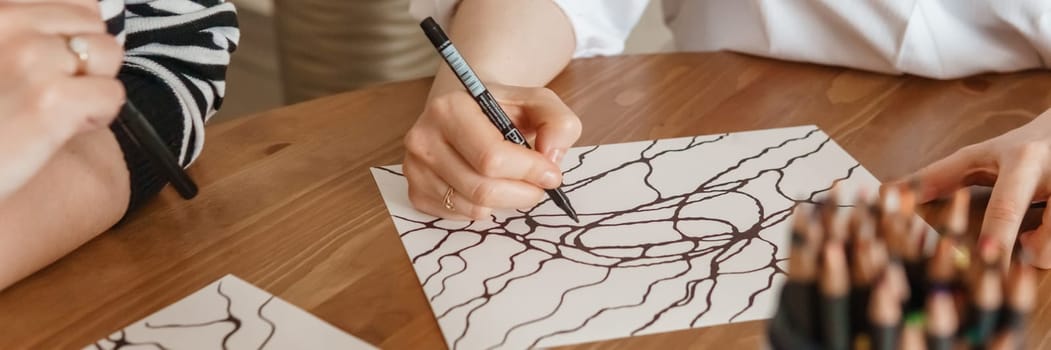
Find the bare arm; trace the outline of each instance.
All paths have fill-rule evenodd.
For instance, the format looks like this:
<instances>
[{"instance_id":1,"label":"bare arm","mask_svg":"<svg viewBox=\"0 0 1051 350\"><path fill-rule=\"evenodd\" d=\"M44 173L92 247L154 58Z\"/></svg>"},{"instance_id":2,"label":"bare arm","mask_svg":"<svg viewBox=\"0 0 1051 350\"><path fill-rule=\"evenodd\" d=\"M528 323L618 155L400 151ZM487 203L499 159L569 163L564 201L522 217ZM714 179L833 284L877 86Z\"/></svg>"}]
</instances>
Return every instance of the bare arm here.
<instances>
[{"instance_id":1,"label":"bare arm","mask_svg":"<svg viewBox=\"0 0 1051 350\"><path fill-rule=\"evenodd\" d=\"M23 187L0 202L0 290L27 276L73 250L113 225L120 219L128 205L129 189L127 168L120 149L112 133L106 129L100 129L75 137L59 150L40 171Z\"/></svg>"},{"instance_id":2,"label":"bare arm","mask_svg":"<svg viewBox=\"0 0 1051 350\"><path fill-rule=\"evenodd\" d=\"M485 81L504 85L534 87L545 86L570 62L575 46L575 39L573 29L568 19L559 7L550 0L464 0L460 4L449 31L454 43L479 76ZM442 66L437 74L430 97L438 96L453 89L463 89L448 67Z\"/></svg>"}]
</instances>

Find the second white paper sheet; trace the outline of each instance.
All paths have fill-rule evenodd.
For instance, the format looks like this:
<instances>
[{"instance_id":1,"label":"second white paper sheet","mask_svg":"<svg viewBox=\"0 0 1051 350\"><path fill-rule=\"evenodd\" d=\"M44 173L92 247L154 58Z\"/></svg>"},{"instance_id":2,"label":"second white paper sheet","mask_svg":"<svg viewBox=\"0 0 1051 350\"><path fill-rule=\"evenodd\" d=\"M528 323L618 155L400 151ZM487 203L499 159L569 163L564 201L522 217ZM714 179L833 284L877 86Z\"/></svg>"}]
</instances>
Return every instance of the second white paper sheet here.
<instances>
[{"instance_id":1,"label":"second white paper sheet","mask_svg":"<svg viewBox=\"0 0 1051 350\"><path fill-rule=\"evenodd\" d=\"M373 167L374 176L448 345L454 349L471 349L547 347L767 318L771 317L778 288L785 276L791 207L820 197L837 183L846 194L864 188L874 192L880 182L816 126L799 127L574 148L564 157L564 189L581 217L576 224L548 200L528 211L497 211L490 219L468 222L442 220L416 211L408 201L407 185L400 166Z\"/></svg>"}]
</instances>

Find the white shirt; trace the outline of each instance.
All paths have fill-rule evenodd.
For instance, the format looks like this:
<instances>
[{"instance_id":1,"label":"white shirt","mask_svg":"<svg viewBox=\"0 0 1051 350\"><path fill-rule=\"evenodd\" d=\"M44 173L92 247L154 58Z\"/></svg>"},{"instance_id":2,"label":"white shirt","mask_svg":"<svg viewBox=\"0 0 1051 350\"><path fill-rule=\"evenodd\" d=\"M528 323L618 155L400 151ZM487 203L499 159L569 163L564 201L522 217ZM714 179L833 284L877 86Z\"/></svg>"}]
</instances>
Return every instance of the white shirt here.
<instances>
[{"instance_id":1,"label":"white shirt","mask_svg":"<svg viewBox=\"0 0 1051 350\"><path fill-rule=\"evenodd\" d=\"M1051 66L1051 0L663 0L665 19L675 38L676 47L682 51L711 51L726 50L782 59L850 67L891 74L908 73L927 77L948 79L985 72L1006 72ZM573 24L577 45L574 57L620 54L626 39L650 0L552 0L560 6ZM459 0L412 0L411 11L417 17L433 16L441 23L447 23Z\"/></svg>"}]
</instances>

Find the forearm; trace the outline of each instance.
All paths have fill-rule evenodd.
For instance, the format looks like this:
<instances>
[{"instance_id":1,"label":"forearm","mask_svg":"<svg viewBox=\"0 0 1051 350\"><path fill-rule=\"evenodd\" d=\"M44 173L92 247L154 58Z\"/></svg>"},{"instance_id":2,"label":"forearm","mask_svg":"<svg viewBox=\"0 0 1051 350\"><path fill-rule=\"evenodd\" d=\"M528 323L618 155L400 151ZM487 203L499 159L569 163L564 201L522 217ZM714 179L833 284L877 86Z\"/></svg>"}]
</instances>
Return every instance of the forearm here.
<instances>
[{"instance_id":1,"label":"forearm","mask_svg":"<svg viewBox=\"0 0 1051 350\"><path fill-rule=\"evenodd\" d=\"M499 84L521 86L545 86L570 62L575 46L575 37L571 24L560 8L550 0L464 0L459 6L451 25L447 29L460 52L483 80ZM462 89L462 85L448 68L442 65L438 72L431 93L432 97L455 89Z\"/></svg>"},{"instance_id":2,"label":"forearm","mask_svg":"<svg viewBox=\"0 0 1051 350\"><path fill-rule=\"evenodd\" d=\"M38 270L68 253L110 227L120 219L127 207L129 195L128 172L120 149L112 133L107 128L80 135L68 142L28 184L0 203L0 290Z\"/></svg>"}]
</instances>

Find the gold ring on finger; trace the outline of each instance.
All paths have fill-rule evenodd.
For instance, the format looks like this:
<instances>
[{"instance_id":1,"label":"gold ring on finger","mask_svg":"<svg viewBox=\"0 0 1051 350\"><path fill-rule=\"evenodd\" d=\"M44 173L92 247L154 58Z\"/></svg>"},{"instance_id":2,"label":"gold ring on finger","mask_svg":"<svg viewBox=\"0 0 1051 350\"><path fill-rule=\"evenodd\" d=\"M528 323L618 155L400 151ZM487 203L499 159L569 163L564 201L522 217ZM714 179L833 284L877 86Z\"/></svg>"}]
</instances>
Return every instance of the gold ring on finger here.
<instances>
[{"instance_id":1,"label":"gold ring on finger","mask_svg":"<svg viewBox=\"0 0 1051 350\"><path fill-rule=\"evenodd\" d=\"M451 211L455 211L455 206L452 201L452 199L454 192L454 188L450 185L445 193L443 200L443 204L445 208Z\"/></svg>"},{"instance_id":2,"label":"gold ring on finger","mask_svg":"<svg viewBox=\"0 0 1051 350\"><path fill-rule=\"evenodd\" d=\"M87 40L81 37L75 36L66 37L68 47L71 53L73 53L77 60L74 75L76 76L83 75L86 71L88 61L90 57L89 52L90 47Z\"/></svg>"}]
</instances>

